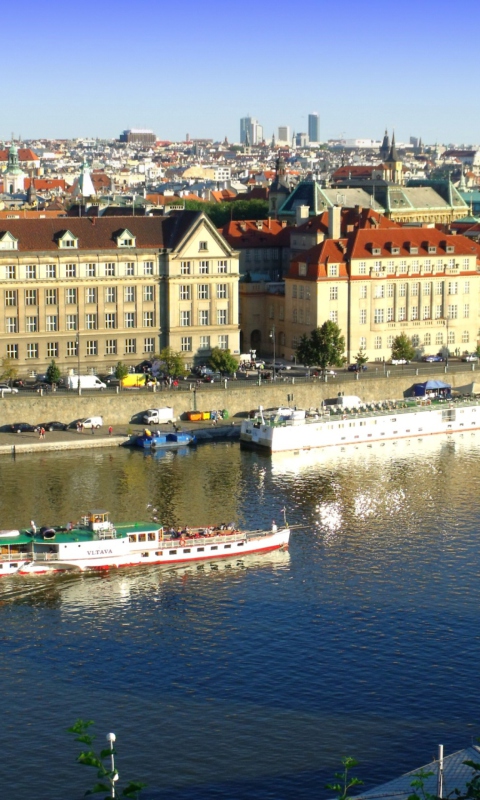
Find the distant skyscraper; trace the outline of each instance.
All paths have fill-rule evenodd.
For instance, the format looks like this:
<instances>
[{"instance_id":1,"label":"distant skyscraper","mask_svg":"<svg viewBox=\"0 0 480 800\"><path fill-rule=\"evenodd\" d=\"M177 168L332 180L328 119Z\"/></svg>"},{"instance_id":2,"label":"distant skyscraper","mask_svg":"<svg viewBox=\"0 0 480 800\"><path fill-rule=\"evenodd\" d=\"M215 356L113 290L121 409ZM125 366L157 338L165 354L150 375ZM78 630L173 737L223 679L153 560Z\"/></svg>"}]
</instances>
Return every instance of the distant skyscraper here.
<instances>
[{"instance_id":1,"label":"distant skyscraper","mask_svg":"<svg viewBox=\"0 0 480 800\"><path fill-rule=\"evenodd\" d=\"M243 144L247 143L247 137L248 139L248 144L253 146L259 144L263 139L263 128L256 119L249 117L240 119L240 142Z\"/></svg>"},{"instance_id":2,"label":"distant skyscraper","mask_svg":"<svg viewBox=\"0 0 480 800\"><path fill-rule=\"evenodd\" d=\"M308 134L310 142L320 142L320 125L319 116L316 112L308 115Z\"/></svg>"},{"instance_id":3,"label":"distant skyscraper","mask_svg":"<svg viewBox=\"0 0 480 800\"><path fill-rule=\"evenodd\" d=\"M287 142L290 143L290 127L288 126L279 126L278 131L278 139L283 142Z\"/></svg>"}]
</instances>

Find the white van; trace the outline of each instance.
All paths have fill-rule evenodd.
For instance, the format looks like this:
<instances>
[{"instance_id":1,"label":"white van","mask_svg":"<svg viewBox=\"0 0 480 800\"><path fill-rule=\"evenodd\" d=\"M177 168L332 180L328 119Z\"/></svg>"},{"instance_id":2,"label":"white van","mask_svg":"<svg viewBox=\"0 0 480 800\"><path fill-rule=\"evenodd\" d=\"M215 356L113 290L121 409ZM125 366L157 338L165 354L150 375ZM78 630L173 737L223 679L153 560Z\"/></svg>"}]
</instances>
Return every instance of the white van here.
<instances>
[{"instance_id":1,"label":"white van","mask_svg":"<svg viewBox=\"0 0 480 800\"><path fill-rule=\"evenodd\" d=\"M162 408L150 409L145 412L142 417L142 421L147 424L159 424L165 422L174 422L175 420L172 407L164 407Z\"/></svg>"},{"instance_id":2,"label":"white van","mask_svg":"<svg viewBox=\"0 0 480 800\"><path fill-rule=\"evenodd\" d=\"M92 416L81 420L81 423L84 429L93 429L91 428L98 429L103 426L103 416Z\"/></svg>"},{"instance_id":3,"label":"white van","mask_svg":"<svg viewBox=\"0 0 480 800\"><path fill-rule=\"evenodd\" d=\"M70 375L65 378L65 384L68 389L78 389L79 381L80 381L80 389L94 389L103 390L107 388L106 384L101 381L96 375Z\"/></svg>"}]
</instances>

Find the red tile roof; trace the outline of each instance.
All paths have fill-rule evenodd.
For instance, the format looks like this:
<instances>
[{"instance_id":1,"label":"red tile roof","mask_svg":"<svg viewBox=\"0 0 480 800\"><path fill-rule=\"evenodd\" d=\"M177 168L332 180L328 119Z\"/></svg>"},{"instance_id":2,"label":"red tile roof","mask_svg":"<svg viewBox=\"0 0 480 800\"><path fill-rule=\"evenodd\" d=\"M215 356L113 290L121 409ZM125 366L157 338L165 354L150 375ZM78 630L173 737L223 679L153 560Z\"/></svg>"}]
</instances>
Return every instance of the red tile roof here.
<instances>
[{"instance_id":1,"label":"red tile roof","mask_svg":"<svg viewBox=\"0 0 480 800\"><path fill-rule=\"evenodd\" d=\"M20 162L25 161L40 161L39 156L30 149L28 148L18 148L18 157ZM0 162L4 162L8 161L9 148L0 151Z\"/></svg>"},{"instance_id":2,"label":"red tile roof","mask_svg":"<svg viewBox=\"0 0 480 800\"><path fill-rule=\"evenodd\" d=\"M254 220L232 220L219 229L224 238L228 241L230 245L236 249L274 247L288 247L290 240L290 231L293 229L285 227L279 220L268 219L258 222Z\"/></svg>"}]
</instances>

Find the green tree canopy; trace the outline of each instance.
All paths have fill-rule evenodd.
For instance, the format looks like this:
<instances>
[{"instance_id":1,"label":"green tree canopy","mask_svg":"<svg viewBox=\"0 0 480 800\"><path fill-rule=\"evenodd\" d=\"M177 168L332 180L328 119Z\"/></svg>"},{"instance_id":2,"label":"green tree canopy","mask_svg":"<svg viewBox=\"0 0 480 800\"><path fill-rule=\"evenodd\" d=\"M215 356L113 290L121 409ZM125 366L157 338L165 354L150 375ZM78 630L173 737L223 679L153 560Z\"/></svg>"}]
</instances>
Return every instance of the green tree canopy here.
<instances>
[{"instance_id":1,"label":"green tree canopy","mask_svg":"<svg viewBox=\"0 0 480 800\"><path fill-rule=\"evenodd\" d=\"M410 338L403 332L394 338L392 349L392 359L403 359L410 361L414 359L415 355L415 349Z\"/></svg>"},{"instance_id":2,"label":"green tree canopy","mask_svg":"<svg viewBox=\"0 0 480 800\"><path fill-rule=\"evenodd\" d=\"M360 349L356 355L354 360L359 367L361 367L368 362L368 358L364 350Z\"/></svg>"},{"instance_id":3,"label":"green tree canopy","mask_svg":"<svg viewBox=\"0 0 480 800\"><path fill-rule=\"evenodd\" d=\"M129 374L129 370L127 365L123 362L119 361L116 366L115 371L115 377L120 381L124 378Z\"/></svg>"},{"instance_id":4,"label":"green tree canopy","mask_svg":"<svg viewBox=\"0 0 480 800\"><path fill-rule=\"evenodd\" d=\"M338 325L328 319L322 326L317 328L311 332L310 336L303 335L296 351L296 356L299 361L307 366L318 366L323 369L334 366L341 367L345 360L344 354L345 348L345 339Z\"/></svg>"},{"instance_id":5,"label":"green tree canopy","mask_svg":"<svg viewBox=\"0 0 480 800\"><path fill-rule=\"evenodd\" d=\"M61 378L61 372L54 359L52 359L46 373L46 382L50 384L58 384Z\"/></svg>"},{"instance_id":6,"label":"green tree canopy","mask_svg":"<svg viewBox=\"0 0 480 800\"><path fill-rule=\"evenodd\" d=\"M255 199L249 200L242 199L229 202L224 202L220 203L189 200L185 201L185 209L189 210L202 211L208 216L216 227L222 227L231 220L266 219L268 215L268 201Z\"/></svg>"},{"instance_id":7,"label":"green tree canopy","mask_svg":"<svg viewBox=\"0 0 480 800\"><path fill-rule=\"evenodd\" d=\"M8 358L3 358L1 364L1 379L10 382L14 380L18 375L18 368L12 360Z\"/></svg>"},{"instance_id":8,"label":"green tree canopy","mask_svg":"<svg viewBox=\"0 0 480 800\"><path fill-rule=\"evenodd\" d=\"M169 345L168 347L163 348L159 354L153 358L155 360L159 360L161 363L163 371L170 376L179 376L185 374L185 369L183 359L181 353L173 350Z\"/></svg>"},{"instance_id":9,"label":"green tree canopy","mask_svg":"<svg viewBox=\"0 0 480 800\"><path fill-rule=\"evenodd\" d=\"M231 353L229 349L213 348L209 360L209 365L215 370L221 372L230 373L235 372L238 368L238 361Z\"/></svg>"}]
</instances>

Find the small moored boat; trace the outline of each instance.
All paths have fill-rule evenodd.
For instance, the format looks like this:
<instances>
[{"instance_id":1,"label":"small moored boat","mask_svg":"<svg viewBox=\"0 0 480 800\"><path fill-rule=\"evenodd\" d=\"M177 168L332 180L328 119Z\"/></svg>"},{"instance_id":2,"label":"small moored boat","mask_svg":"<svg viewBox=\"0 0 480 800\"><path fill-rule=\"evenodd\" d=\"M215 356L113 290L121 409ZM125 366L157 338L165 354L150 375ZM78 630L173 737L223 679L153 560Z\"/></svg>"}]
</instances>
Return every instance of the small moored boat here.
<instances>
[{"instance_id":1,"label":"small moored boat","mask_svg":"<svg viewBox=\"0 0 480 800\"><path fill-rule=\"evenodd\" d=\"M193 434L181 432L151 432L146 430L141 435L134 437L134 444L145 449L162 450L174 449L196 444L196 438Z\"/></svg>"}]
</instances>

